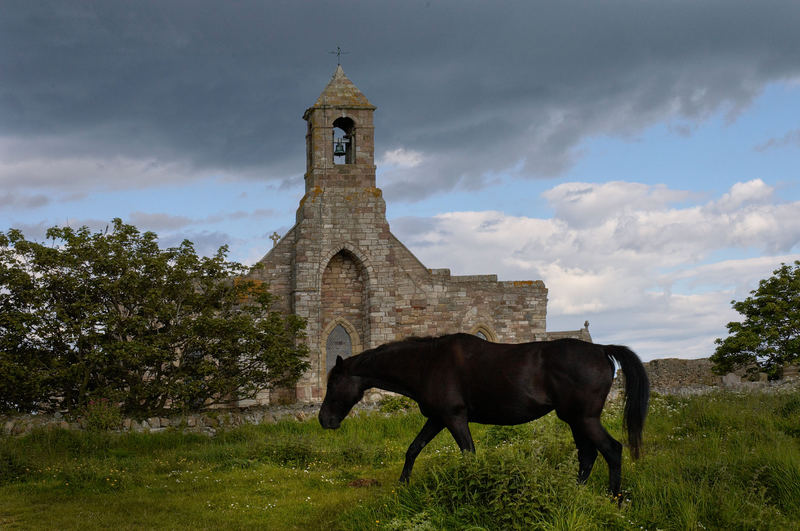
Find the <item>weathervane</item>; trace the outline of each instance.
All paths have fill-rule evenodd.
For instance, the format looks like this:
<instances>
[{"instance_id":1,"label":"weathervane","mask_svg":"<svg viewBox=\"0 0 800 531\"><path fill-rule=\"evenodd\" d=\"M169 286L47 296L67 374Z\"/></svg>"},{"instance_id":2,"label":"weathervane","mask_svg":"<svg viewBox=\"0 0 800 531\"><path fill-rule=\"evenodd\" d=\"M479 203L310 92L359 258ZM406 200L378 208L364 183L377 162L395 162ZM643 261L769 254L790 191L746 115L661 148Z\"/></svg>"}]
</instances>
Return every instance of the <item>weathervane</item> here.
<instances>
[{"instance_id":1,"label":"weathervane","mask_svg":"<svg viewBox=\"0 0 800 531\"><path fill-rule=\"evenodd\" d=\"M340 47L338 46L337 45L337 49L338 50L329 52L329 54L333 54L337 55L337 66L341 65L340 59L341 55L345 55L351 53L348 51L342 51Z\"/></svg>"}]
</instances>

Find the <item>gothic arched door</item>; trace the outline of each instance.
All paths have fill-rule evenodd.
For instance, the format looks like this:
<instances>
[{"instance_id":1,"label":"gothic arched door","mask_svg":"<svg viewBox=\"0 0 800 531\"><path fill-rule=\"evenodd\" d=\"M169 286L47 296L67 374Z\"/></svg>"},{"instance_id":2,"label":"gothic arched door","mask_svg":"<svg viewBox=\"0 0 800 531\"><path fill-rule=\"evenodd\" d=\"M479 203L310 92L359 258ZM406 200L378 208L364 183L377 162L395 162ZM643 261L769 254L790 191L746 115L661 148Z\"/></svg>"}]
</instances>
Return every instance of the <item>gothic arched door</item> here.
<instances>
[{"instance_id":1,"label":"gothic arched door","mask_svg":"<svg viewBox=\"0 0 800 531\"><path fill-rule=\"evenodd\" d=\"M326 343L326 373L330 372L335 364L337 355L346 358L352 355L352 341L350 335L347 331L341 324L337 324L328 336Z\"/></svg>"}]
</instances>

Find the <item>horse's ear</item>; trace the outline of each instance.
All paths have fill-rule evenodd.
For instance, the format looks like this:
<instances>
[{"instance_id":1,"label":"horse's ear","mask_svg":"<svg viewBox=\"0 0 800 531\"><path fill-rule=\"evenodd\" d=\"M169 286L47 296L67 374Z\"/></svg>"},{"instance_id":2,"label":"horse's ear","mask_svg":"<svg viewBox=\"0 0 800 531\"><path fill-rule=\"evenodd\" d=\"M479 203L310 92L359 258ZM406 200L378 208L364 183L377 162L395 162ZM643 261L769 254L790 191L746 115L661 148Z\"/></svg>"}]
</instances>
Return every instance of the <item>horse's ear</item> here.
<instances>
[{"instance_id":1,"label":"horse's ear","mask_svg":"<svg viewBox=\"0 0 800 531\"><path fill-rule=\"evenodd\" d=\"M339 365L343 362L343 358L339 355L337 355L336 360L336 364L334 365Z\"/></svg>"}]
</instances>

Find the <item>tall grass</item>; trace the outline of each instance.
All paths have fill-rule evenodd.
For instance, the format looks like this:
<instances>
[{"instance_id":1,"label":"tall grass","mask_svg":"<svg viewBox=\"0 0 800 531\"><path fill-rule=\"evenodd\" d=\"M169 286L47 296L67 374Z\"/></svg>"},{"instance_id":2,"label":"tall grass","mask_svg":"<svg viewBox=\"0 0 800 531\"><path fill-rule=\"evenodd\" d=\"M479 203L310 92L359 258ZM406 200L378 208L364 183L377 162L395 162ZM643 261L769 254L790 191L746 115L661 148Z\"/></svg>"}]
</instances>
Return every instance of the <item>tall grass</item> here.
<instances>
[{"instance_id":1,"label":"tall grass","mask_svg":"<svg viewBox=\"0 0 800 531\"><path fill-rule=\"evenodd\" d=\"M36 431L22 438L0 437L0 528L100 529L166 528L511 529L658 529L708 528L779 529L800 528L800 391L782 394L717 394L688 398L654 396L644 435L644 457L634 464L625 451L623 462L624 501L620 508L606 496L607 468L600 457L587 485L576 485L577 457L568 427L551 415L522 427L471 426L478 450L476 456L461 456L448 433L440 434L419 457L409 486L396 484L406 448L425 420L418 413L360 414L346 420L338 431L323 431L315 421L239 427L213 437L170 431L154 434L125 434L102 432ZM604 423L615 438L622 439L620 404L608 404Z\"/></svg>"}]
</instances>

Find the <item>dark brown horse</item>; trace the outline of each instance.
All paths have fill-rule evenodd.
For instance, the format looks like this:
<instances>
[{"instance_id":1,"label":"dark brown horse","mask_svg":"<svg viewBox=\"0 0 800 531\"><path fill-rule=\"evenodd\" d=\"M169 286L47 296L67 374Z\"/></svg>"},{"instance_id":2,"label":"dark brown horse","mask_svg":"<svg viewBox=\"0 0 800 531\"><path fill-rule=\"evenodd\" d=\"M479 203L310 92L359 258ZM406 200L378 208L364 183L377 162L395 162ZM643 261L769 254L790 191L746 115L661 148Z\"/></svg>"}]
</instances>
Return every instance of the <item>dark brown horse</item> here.
<instances>
[{"instance_id":1,"label":"dark brown horse","mask_svg":"<svg viewBox=\"0 0 800 531\"><path fill-rule=\"evenodd\" d=\"M558 417L569 424L578 450L579 467L578 480L583 483L588 478L599 451L609 465L609 489L615 496L620 492L622 445L608 434L600 422L600 416L614 376L614 359L619 363L624 374L626 399L623 419L632 456L638 458L649 396L649 381L640 359L627 347L595 344L573 339L517 344L491 343L469 334L455 334L434 338L412 338L383 345L347 359L338 358L329 375L326 395L319 413L319 421L324 428L336 429L351 409L362 397L365 390L374 387L402 394L416 401L427 421L408 449L400 480L408 481L415 459L421 451L442 429L447 428L462 451L475 451L468 422L507 425L526 423L555 410Z\"/></svg>"}]
</instances>

